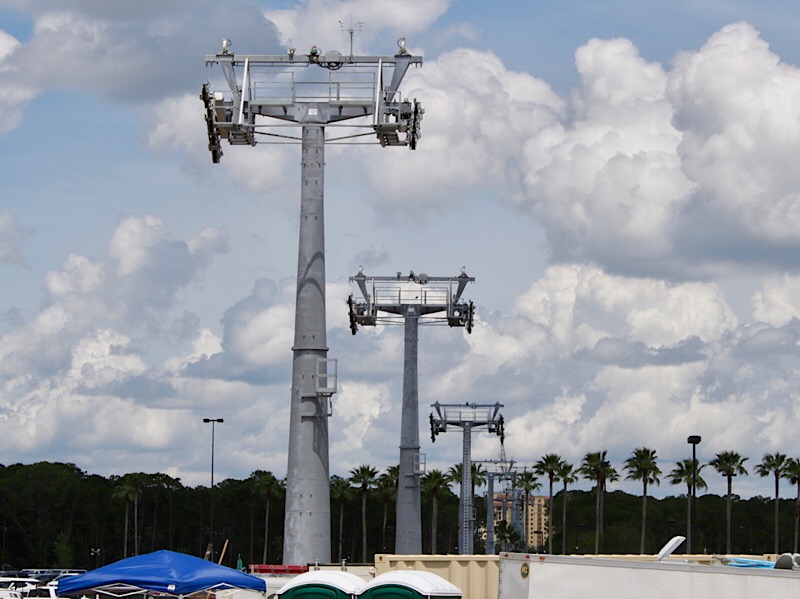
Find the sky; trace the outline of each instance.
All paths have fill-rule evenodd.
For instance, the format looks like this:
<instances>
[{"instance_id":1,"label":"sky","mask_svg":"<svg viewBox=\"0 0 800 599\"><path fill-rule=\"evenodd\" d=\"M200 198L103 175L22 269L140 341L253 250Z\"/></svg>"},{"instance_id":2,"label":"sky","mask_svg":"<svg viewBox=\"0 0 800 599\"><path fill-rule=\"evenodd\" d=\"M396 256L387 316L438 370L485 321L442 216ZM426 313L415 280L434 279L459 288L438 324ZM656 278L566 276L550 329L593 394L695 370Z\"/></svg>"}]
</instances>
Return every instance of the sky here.
<instances>
[{"instance_id":1,"label":"sky","mask_svg":"<svg viewBox=\"0 0 800 599\"><path fill-rule=\"evenodd\" d=\"M220 81L221 73L204 62L229 37L232 51L247 54L283 54L288 47L349 51L348 25L355 22L354 53L392 55L401 36L424 63L408 72L400 89L426 109L418 150L360 145L327 145L325 180L328 346L340 373L330 424L330 473L342 476L363 463L383 469L398 462L404 329L386 325L349 332L346 303L357 270L381 276L410 271L456 277L463 267L475 279L463 296L477 305L474 331L430 326L419 331L421 439L428 469L449 467L462 458L458 431L430 442L427 418L432 403L504 404L506 456L522 467L553 451L576 465L587 452L605 450L618 471L636 447L656 449L663 482L649 491L658 497L686 492L665 480L676 461L691 457L687 435L701 435L698 460L732 449L747 457L750 475L734 481L738 494L772 496L772 482L752 472L766 452L800 457L800 271L800 50L795 42L800 15L794 2L730 0L672 2L545 0L492 3L449 0L154 1L0 0L0 278L0 463L72 462L89 473L164 472L189 485L208 485L212 432L202 418L224 418L215 428L215 478L244 478L259 468L286 475L299 206L299 146L223 147L223 162L212 165L199 93L202 83ZM473 434L473 460L497 460L501 450L496 435ZM704 470L710 493L725 494L724 478ZM623 479L608 488L638 493L641 484ZM781 496L794 497L795 489L784 481Z\"/></svg>"}]
</instances>

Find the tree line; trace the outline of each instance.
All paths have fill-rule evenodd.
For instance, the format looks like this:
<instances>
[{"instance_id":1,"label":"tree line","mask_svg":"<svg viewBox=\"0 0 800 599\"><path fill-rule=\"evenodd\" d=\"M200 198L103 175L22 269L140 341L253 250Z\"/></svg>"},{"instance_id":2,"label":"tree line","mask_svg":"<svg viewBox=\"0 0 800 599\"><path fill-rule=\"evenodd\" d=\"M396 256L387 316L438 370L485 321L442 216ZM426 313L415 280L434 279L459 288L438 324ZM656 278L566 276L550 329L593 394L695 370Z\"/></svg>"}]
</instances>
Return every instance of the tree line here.
<instances>
[{"instance_id":1,"label":"tree line","mask_svg":"<svg viewBox=\"0 0 800 599\"><path fill-rule=\"evenodd\" d=\"M217 554L225 565L235 567L239 558L245 563L282 563L285 481L266 471L256 471L245 479L226 479L213 487L190 487L163 473L135 473L106 477L88 474L73 464L44 462L0 466L0 558L4 569L31 567L94 568L129 556L164 549L203 556L213 535L209 507L214 500L213 536ZM748 475L747 458L733 451L721 452L705 465L691 459L680 461L664 476L654 450L645 447L634 450L619 472L608 460L606 451L586 453L580 464L571 464L555 454L547 454L528 468L518 468L513 478L519 492L526 522L529 495L543 490L547 495L548 529L544 546L529 546L509 524L500 520L495 527L499 548L556 553L655 553L672 535L685 534L691 521L694 552L763 554L797 549L800 508L800 461L780 453L765 454L752 473L774 480L775 496L742 499L733 492L733 478ZM363 464L343 476L331 476L331 554L334 561L371 562L373 554L394 552L397 465L382 470ZM422 546L425 553L456 553L458 544L458 497L453 490L461 479L460 463L446 471L432 470L422 476ZM485 551L487 499L476 490L486 485L486 470L474 463L472 476L476 525L475 552ZM723 496L706 494L691 502L693 490L708 488L704 477L712 470L727 479L727 493ZM663 477L686 492L661 499L649 497L649 490ZM607 491L607 484L623 477L642 483L642 494L638 496L620 491ZM797 487L796 500L779 499L780 482L784 480ZM571 488L581 477L594 483L589 492Z\"/></svg>"}]
</instances>

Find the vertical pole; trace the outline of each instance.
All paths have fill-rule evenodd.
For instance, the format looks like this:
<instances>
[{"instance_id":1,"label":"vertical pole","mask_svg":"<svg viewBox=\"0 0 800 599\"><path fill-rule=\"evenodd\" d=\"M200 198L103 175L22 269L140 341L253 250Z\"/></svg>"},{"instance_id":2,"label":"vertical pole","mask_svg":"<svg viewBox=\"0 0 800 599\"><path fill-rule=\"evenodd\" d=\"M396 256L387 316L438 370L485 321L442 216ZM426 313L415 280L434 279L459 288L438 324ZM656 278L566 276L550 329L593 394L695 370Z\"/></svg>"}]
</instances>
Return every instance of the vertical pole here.
<instances>
[{"instance_id":1,"label":"vertical pole","mask_svg":"<svg viewBox=\"0 0 800 599\"><path fill-rule=\"evenodd\" d=\"M494 473L489 472L487 475L488 480L487 501L487 530L486 553L488 555L494 555L495 551L495 536L494 513Z\"/></svg>"},{"instance_id":2,"label":"vertical pole","mask_svg":"<svg viewBox=\"0 0 800 599\"><path fill-rule=\"evenodd\" d=\"M512 477L510 507L511 527L519 533L521 539L524 539L522 516L520 508L520 494L517 485L516 476Z\"/></svg>"},{"instance_id":3,"label":"vertical pole","mask_svg":"<svg viewBox=\"0 0 800 599\"><path fill-rule=\"evenodd\" d=\"M418 381L418 342L419 306L411 304L403 306L405 331L404 348L404 369L401 424L400 455L396 510L396 531L395 554L421 554L421 518L420 495L420 477L415 468L415 461L420 449L419 434Z\"/></svg>"},{"instance_id":4,"label":"vertical pole","mask_svg":"<svg viewBox=\"0 0 800 599\"><path fill-rule=\"evenodd\" d=\"M687 552L691 554L692 546L693 526L694 522L696 493L697 475L696 448L696 443L692 443L692 488L690 501L689 520L689 534L687 546Z\"/></svg>"},{"instance_id":5,"label":"vertical pole","mask_svg":"<svg viewBox=\"0 0 800 599\"><path fill-rule=\"evenodd\" d=\"M472 499L471 495L472 491L471 444L471 432L472 424L469 422L464 422L463 427L463 449L462 472L460 499L461 514L460 515L460 531L459 554L472 554Z\"/></svg>"},{"instance_id":6,"label":"vertical pole","mask_svg":"<svg viewBox=\"0 0 800 599\"><path fill-rule=\"evenodd\" d=\"M215 428L216 420L211 420L212 428L211 459L211 477L210 500L211 504L210 509L210 562L215 562L214 553L214 476L214 464L215 442Z\"/></svg>"},{"instance_id":7,"label":"vertical pole","mask_svg":"<svg viewBox=\"0 0 800 599\"><path fill-rule=\"evenodd\" d=\"M502 497L501 504L502 515L502 519L505 524L509 524L511 520L509 512L508 499L509 491L507 482L506 482L504 491L501 496ZM501 550L506 550L506 545L504 541L501 545ZM509 481L506 477L505 481Z\"/></svg>"},{"instance_id":8,"label":"vertical pole","mask_svg":"<svg viewBox=\"0 0 800 599\"><path fill-rule=\"evenodd\" d=\"M316 394L316 361L327 356L326 334L323 188L324 180L324 126L304 124L302 130L301 199L294 344L290 417L283 564L330 563L330 528L328 430L326 399Z\"/></svg>"}]
</instances>

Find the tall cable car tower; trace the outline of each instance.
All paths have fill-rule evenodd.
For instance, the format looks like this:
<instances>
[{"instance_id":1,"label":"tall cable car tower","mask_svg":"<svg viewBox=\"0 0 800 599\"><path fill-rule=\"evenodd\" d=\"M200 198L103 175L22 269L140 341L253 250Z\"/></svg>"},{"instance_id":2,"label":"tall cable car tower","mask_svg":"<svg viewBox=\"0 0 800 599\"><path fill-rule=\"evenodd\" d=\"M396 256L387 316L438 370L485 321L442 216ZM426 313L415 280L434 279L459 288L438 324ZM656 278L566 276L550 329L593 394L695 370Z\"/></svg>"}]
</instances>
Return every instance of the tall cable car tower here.
<instances>
[{"instance_id":1,"label":"tall cable car tower","mask_svg":"<svg viewBox=\"0 0 800 599\"><path fill-rule=\"evenodd\" d=\"M398 272L396 276L366 276L362 270L349 280L357 284L361 297L356 299L351 295L348 300L351 332L355 335L359 325L373 326L377 324L404 324L404 359L399 470L396 507L396 531L395 554L421 554L420 476L424 468L424 460L420 453L418 391L418 325L448 325L452 327L463 327L471 334L474 317L474 304L461 298L468 282L475 282L463 270L458 277L431 277L424 273L403 275Z\"/></svg>"},{"instance_id":2,"label":"tall cable car tower","mask_svg":"<svg viewBox=\"0 0 800 599\"><path fill-rule=\"evenodd\" d=\"M501 456L499 460L484 460L474 461L474 463L485 464L490 465L486 472L487 486L486 502L487 506L486 523L486 555L493 555L496 549L495 534L495 512L494 505L495 499L494 480L502 481L500 482L511 480L514 463L513 459L509 462L505 460L504 444L501 440ZM505 496L502 501L503 508L501 509L502 519L505 520Z\"/></svg>"},{"instance_id":3,"label":"tall cable car tower","mask_svg":"<svg viewBox=\"0 0 800 599\"><path fill-rule=\"evenodd\" d=\"M441 404L437 402L432 405L436 412L436 417L432 412L429 416L432 442L439 433L447 432L448 426L461 428L463 433L462 458L462 476L460 494L459 554L473 554L474 517L472 499L472 479L471 434L473 429L486 426L488 431L500 437L501 445L504 444L504 418L499 412L503 405L498 402L494 404Z\"/></svg>"},{"instance_id":4,"label":"tall cable car tower","mask_svg":"<svg viewBox=\"0 0 800 599\"><path fill-rule=\"evenodd\" d=\"M222 139L233 145L254 145L265 142L301 144L300 220L294 344L290 415L283 564L327 563L331 560L329 486L328 418L331 413L330 397L336 392L336 363L327 358L325 297L324 209L324 144L374 135L381 146L405 146L415 150L423 112L419 102L404 99L398 89L410 65L421 65L423 58L409 54L404 39L398 40L398 52L392 56L347 56L335 50L324 52L315 45L304 55L291 48L284 55L241 55L232 53L230 40L224 39L220 53L206 56L206 66L219 65L228 89L214 92L207 82L201 89L212 161L218 164L223 154ZM325 137L335 127L362 127L368 132L352 134L352 128L339 137ZM287 136L285 127L300 126L301 137ZM349 123L360 118L364 123Z\"/></svg>"}]
</instances>

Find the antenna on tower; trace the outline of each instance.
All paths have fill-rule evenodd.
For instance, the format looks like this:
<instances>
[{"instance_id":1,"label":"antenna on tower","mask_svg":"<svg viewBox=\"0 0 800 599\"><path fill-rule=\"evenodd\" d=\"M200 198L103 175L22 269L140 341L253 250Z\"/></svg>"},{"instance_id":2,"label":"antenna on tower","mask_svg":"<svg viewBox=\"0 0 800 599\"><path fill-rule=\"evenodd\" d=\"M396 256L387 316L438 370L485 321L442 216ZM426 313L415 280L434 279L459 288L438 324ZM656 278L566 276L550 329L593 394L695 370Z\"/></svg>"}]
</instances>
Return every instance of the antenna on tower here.
<instances>
[{"instance_id":1,"label":"antenna on tower","mask_svg":"<svg viewBox=\"0 0 800 599\"><path fill-rule=\"evenodd\" d=\"M350 47L350 51L349 56L352 63L353 56L353 44L354 34L362 31L364 23L365 22L357 21L355 23L351 14L349 27L345 28L346 27L344 22L340 20L339 22L341 30L349 34Z\"/></svg>"}]
</instances>

